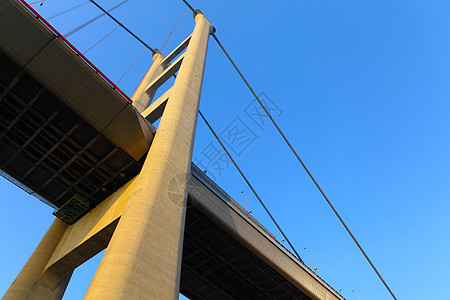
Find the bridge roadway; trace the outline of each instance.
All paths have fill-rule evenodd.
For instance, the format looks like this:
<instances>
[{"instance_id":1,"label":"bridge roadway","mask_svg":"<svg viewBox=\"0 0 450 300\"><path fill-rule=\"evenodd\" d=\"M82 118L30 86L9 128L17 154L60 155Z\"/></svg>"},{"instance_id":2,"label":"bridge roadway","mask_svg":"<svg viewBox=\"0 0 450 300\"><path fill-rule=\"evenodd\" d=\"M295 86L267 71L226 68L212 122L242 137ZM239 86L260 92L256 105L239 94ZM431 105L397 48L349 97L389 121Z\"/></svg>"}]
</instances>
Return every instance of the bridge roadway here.
<instances>
[{"instance_id":1,"label":"bridge roadway","mask_svg":"<svg viewBox=\"0 0 450 300\"><path fill-rule=\"evenodd\" d=\"M2 175L56 210L78 195L89 205L85 209L77 207L79 215L70 220L71 226L64 234L71 242L59 243L41 277L60 278L106 247L126 203L128 192L139 172L146 154L151 144L155 130L151 123L144 119L112 83L57 32L16 0L0 0L0 166ZM188 184L189 192L184 238L180 287L183 294L192 299L344 299L339 294L277 241L275 237L193 164ZM173 184L180 184L175 176Z\"/></svg>"}]
</instances>

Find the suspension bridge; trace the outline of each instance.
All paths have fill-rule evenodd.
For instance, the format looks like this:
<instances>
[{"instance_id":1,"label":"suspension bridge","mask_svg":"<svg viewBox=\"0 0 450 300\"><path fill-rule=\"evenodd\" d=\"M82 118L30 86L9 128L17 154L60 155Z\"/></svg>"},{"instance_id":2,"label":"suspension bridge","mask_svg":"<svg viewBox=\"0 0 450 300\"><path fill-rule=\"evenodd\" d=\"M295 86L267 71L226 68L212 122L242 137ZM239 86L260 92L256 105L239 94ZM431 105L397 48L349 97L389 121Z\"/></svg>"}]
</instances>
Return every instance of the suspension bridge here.
<instances>
[{"instance_id":1,"label":"suspension bridge","mask_svg":"<svg viewBox=\"0 0 450 300\"><path fill-rule=\"evenodd\" d=\"M299 162L394 299L394 295L388 286L285 135L219 40L214 27L205 15L185 1L186 9L192 12L196 23L194 32L166 56L146 43L113 16L112 11L127 1L106 10L92 0L74 7L91 4L100 9L98 16L63 35L31 7L44 1L2 0L0 7L0 62L1 74L0 163L2 175L53 208L56 219L5 295L3 299L62 299L73 270L106 248L105 254L86 295L86 299L174 299L181 293L191 299L345 299L304 263L293 245L204 115L198 111L208 44L211 36L218 44ZM272 234L191 161L198 114L216 138L290 247L286 249ZM132 96L128 96L84 55L118 28L123 28L153 53L153 63ZM103 16L108 16L118 24L83 54L68 41L68 37ZM156 92L173 76L174 84L154 100Z\"/></svg>"}]
</instances>

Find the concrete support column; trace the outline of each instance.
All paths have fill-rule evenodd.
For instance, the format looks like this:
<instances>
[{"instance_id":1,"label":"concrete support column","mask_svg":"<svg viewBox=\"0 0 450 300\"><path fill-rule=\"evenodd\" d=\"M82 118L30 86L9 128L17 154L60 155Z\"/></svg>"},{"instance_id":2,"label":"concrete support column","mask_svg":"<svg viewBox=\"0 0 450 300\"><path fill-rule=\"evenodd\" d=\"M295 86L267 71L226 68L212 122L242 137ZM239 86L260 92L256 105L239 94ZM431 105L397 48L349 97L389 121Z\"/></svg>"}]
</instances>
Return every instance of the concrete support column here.
<instances>
[{"instance_id":1,"label":"concrete support column","mask_svg":"<svg viewBox=\"0 0 450 300\"><path fill-rule=\"evenodd\" d=\"M9 288L2 299L6 299L10 300L21 299L54 300L61 299L67 286L72 273L69 274L64 278L60 282L53 290L38 283L43 271L55 249L66 229L68 225L59 219L55 219L55 220L29 259Z\"/></svg>"},{"instance_id":2,"label":"concrete support column","mask_svg":"<svg viewBox=\"0 0 450 300\"><path fill-rule=\"evenodd\" d=\"M164 56L158 51L160 50L155 49L156 53L153 56L153 62L131 98L136 109L141 113L149 106L155 94L147 94L146 92L147 88L152 81L163 72L164 66L160 63L164 60Z\"/></svg>"},{"instance_id":3,"label":"concrete support column","mask_svg":"<svg viewBox=\"0 0 450 300\"><path fill-rule=\"evenodd\" d=\"M212 26L201 13L195 16L196 25L166 106L153 142L135 187L87 293L85 299L178 299L185 216L185 204L187 200L186 182L190 169L196 124L209 35L212 31Z\"/></svg>"}]
</instances>

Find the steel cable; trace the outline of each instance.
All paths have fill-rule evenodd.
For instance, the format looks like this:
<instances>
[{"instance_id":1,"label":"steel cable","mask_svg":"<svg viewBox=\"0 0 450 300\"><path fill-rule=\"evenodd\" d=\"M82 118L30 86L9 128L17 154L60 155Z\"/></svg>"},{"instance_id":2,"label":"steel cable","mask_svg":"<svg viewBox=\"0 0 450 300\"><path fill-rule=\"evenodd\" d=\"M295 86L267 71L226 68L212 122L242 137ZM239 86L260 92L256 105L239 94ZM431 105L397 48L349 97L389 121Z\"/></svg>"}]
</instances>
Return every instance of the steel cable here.
<instances>
[{"instance_id":1,"label":"steel cable","mask_svg":"<svg viewBox=\"0 0 450 300\"><path fill-rule=\"evenodd\" d=\"M37 0L39 1L35 1L27 4L32 5L42 2L46 1L44 0ZM43 3L39 4L42 6Z\"/></svg>"},{"instance_id":2,"label":"steel cable","mask_svg":"<svg viewBox=\"0 0 450 300\"><path fill-rule=\"evenodd\" d=\"M132 63L131 63L127 69L116 83L117 84L121 81L131 68L135 63L137 60L142 54L145 49L145 46L141 51L136 57Z\"/></svg>"},{"instance_id":3,"label":"steel cable","mask_svg":"<svg viewBox=\"0 0 450 300\"><path fill-rule=\"evenodd\" d=\"M107 11L103 11L103 13L97 16L86 22L74 29L64 35L65 38L69 37L80 30L84 28L95 21L107 14L109 15L109 12L119 7L125 3L129 1L130 0L125 0L113 7Z\"/></svg>"},{"instance_id":4,"label":"steel cable","mask_svg":"<svg viewBox=\"0 0 450 300\"><path fill-rule=\"evenodd\" d=\"M85 1L87 2L84 2L68 9L59 13L56 14L48 18L47 17L47 21L62 15L69 12L73 10L89 3L89 1Z\"/></svg>"},{"instance_id":5,"label":"steel cable","mask_svg":"<svg viewBox=\"0 0 450 300\"><path fill-rule=\"evenodd\" d=\"M96 42L90 47L85 51L82 53L85 54L91 50L106 38L119 28L121 27L119 26L116 27L111 31L105 35L100 39Z\"/></svg>"},{"instance_id":6,"label":"steel cable","mask_svg":"<svg viewBox=\"0 0 450 300\"><path fill-rule=\"evenodd\" d=\"M160 49L161 52L171 36L178 25L180 21L185 13L187 9L187 6L177 21L175 25L169 34L165 41Z\"/></svg>"},{"instance_id":7,"label":"steel cable","mask_svg":"<svg viewBox=\"0 0 450 300\"><path fill-rule=\"evenodd\" d=\"M156 54L156 51L151 47L139 38L139 37L126 27L119 21L108 12L111 10L107 11L94 1L92 0L89 1L91 2L105 14L107 15L119 25L123 28L130 34L147 48L154 54Z\"/></svg>"}]
</instances>

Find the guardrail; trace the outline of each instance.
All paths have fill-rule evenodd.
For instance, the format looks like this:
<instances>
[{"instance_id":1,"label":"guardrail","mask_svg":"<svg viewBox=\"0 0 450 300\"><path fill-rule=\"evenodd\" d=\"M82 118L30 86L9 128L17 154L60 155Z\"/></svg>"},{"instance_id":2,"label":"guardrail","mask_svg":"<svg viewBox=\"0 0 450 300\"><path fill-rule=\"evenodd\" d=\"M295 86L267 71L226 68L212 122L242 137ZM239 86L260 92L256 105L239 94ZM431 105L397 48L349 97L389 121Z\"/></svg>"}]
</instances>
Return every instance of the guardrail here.
<instances>
[{"instance_id":1,"label":"guardrail","mask_svg":"<svg viewBox=\"0 0 450 300\"><path fill-rule=\"evenodd\" d=\"M59 39L63 42L79 57L90 67L117 92L127 101L131 104L133 101L115 84L103 73L88 59L74 46L47 21L38 13L27 3L23 0L17 0L29 11L43 24Z\"/></svg>"}]
</instances>

